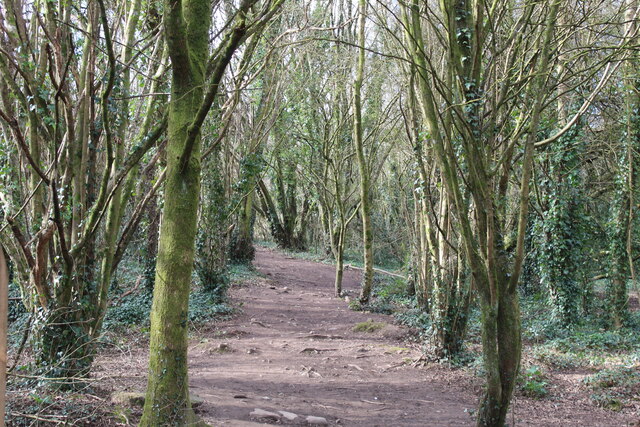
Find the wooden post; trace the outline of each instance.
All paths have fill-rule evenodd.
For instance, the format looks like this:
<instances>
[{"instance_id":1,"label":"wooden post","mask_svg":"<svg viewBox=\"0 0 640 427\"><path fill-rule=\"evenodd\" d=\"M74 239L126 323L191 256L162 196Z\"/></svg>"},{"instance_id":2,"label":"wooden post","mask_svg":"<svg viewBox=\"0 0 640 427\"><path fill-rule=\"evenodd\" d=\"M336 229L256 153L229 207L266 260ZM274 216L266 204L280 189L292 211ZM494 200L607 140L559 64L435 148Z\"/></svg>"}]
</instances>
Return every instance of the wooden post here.
<instances>
[{"instance_id":1,"label":"wooden post","mask_svg":"<svg viewBox=\"0 0 640 427\"><path fill-rule=\"evenodd\" d=\"M7 262L4 249L0 244L0 426L5 427L6 389L7 355L7 338L8 316L8 291L9 275Z\"/></svg>"}]
</instances>

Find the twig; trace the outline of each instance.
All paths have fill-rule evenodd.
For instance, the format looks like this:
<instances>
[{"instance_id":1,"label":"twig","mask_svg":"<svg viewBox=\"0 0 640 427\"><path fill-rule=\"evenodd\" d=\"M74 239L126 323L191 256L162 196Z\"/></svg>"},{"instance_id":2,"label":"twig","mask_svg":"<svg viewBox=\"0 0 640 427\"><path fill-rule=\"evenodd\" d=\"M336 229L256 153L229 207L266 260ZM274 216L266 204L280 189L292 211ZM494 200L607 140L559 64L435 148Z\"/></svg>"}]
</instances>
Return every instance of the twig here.
<instances>
[{"instance_id":1,"label":"twig","mask_svg":"<svg viewBox=\"0 0 640 427\"><path fill-rule=\"evenodd\" d=\"M139 275L133 288L123 293L118 299L115 303L115 305L117 305L121 303L124 298L136 292L138 289L143 277Z\"/></svg>"},{"instance_id":2,"label":"twig","mask_svg":"<svg viewBox=\"0 0 640 427\"><path fill-rule=\"evenodd\" d=\"M19 413L17 412L10 412L10 415L14 417L18 417L27 418L50 423L61 424L65 424L65 421L37 416L37 415Z\"/></svg>"},{"instance_id":3,"label":"twig","mask_svg":"<svg viewBox=\"0 0 640 427\"><path fill-rule=\"evenodd\" d=\"M361 399L361 401L366 403L378 405L385 405L385 403L372 401L363 399Z\"/></svg>"}]
</instances>

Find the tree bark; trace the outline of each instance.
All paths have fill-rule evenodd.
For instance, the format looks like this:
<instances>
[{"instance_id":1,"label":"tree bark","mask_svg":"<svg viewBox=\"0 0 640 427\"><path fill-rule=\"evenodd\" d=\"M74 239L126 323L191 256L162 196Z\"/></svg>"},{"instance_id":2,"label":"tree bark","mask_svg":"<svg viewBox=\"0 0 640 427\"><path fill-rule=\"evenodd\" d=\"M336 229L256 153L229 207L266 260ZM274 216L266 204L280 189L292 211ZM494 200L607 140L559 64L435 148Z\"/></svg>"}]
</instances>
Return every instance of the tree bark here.
<instances>
[{"instance_id":1,"label":"tree bark","mask_svg":"<svg viewBox=\"0 0 640 427\"><path fill-rule=\"evenodd\" d=\"M208 35L211 22L211 4L205 0L168 0L165 4L165 33L172 65L171 100L169 106L169 116L167 152L167 167L163 216L160 232L151 318L150 354L148 384L141 426L156 426L165 425L184 426L193 424L197 421L189 400L187 352L188 303L193 265L200 183L200 141L199 128L186 164L183 158L191 123L198 112L204 97L205 71L209 44Z\"/></svg>"},{"instance_id":2,"label":"tree bark","mask_svg":"<svg viewBox=\"0 0 640 427\"><path fill-rule=\"evenodd\" d=\"M371 212L369 188L369 172L364 150L364 145L362 115L362 89L365 60L365 34L366 0L359 0L358 39L358 60L354 85L354 141L357 157L360 179L360 209L363 231L363 256L364 266L360 302L364 304L368 303L371 295L373 279L373 236L371 222Z\"/></svg>"}]
</instances>

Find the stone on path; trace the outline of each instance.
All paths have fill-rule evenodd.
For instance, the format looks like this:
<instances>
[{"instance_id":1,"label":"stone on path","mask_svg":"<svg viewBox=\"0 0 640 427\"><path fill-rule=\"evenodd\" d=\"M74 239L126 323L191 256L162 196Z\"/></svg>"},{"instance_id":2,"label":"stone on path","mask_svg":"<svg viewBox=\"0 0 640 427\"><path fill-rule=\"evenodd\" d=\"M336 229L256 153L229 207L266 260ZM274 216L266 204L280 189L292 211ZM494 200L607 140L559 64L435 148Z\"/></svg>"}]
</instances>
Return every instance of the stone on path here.
<instances>
[{"instance_id":1,"label":"stone on path","mask_svg":"<svg viewBox=\"0 0 640 427\"><path fill-rule=\"evenodd\" d=\"M281 417L279 414L257 408L255 410L250 413L250 417L255 418L260 420L279 421Z\"/></svg>"},{"instance_id":2,"label":"stone on path","mask_svg":"<svg viewBox=\"0 0 640 427\"><path fill-rule=\"evenodd\" d=\"M285 419L289 421L293 421L297 419L298 417L298 415L294 413L286 411L278 411Z\"/></svg>"},{"instance_id":3,"label":"stone on path","mask_svg":"<svg viewBox=\"0 0 640 427\"><path fill-rule=\"evenodd\" d=\"M306 418L306 422L310 425L327 425L329 424L327 420L326 419L322 417L312 416L307 416Z\"/></svg>"}]
</instances>

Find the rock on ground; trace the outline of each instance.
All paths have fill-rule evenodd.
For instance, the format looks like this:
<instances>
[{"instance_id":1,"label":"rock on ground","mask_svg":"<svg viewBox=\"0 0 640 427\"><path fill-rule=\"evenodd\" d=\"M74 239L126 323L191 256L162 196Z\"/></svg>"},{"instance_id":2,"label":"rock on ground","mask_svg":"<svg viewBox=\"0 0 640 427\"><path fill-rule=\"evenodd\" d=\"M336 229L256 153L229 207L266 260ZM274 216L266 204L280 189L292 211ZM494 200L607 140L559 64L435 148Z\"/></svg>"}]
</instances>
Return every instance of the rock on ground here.
<instances>
[{"instance_id":1,"label":"rock on ground","mask_svg":"<svg viewBox=\"0 0 640 427\"><path fill-rule=\"evenodd\" d=\"M279 414L257 408L249 414L253 418L259 419L260 420L279 421L281 417Z\"/></svg>"},{"instance_id":2,"label":"rock on ground","mask_svg":"<svg viewBox=\"0 0 640 427\"><path fill-rule=\"evenodd\" d=\"M298 417L298 415L294 413L286 411L278 411L283 417L289 421L295 421Z\"/></svg>"},{"instance_id":3,"label":"rock on ground","mask_svg":"<svg viewBox=\"0 0 640 427\"><path fill-rule=\"evenodd\" d=\"M327 425L329 424L327 420L326 419L322 417L312 416L307 416L306 419L307 423L311 425Z\"/></svg>"}]
</instances>

